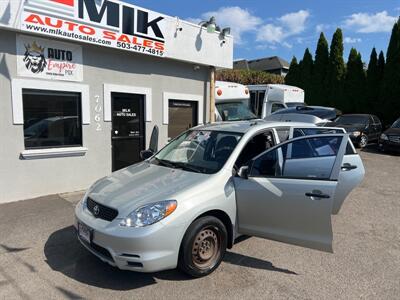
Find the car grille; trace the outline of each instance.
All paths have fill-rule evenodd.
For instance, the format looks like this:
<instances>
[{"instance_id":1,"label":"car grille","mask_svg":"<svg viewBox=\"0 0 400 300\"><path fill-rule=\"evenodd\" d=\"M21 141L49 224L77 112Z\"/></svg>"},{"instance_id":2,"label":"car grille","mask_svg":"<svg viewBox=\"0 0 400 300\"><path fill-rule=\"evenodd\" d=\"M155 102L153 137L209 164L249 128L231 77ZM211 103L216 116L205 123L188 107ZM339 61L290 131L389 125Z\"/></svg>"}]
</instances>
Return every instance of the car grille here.
<instances>
[{"instance_id":1,"label":"car grille","mask_svg":"<svg viewBox=\"0 0 400 300\"><path fill-rule=\"evenodd\" d=\"M393 136L388 136L389 141L397 143L400 143L400 136L391 135Z\"/></svg>"},{"instance_id":2,"label":"car grille","mask_svg":"<svg viewBox=\"0 0 400 300\"><path fill-rule=\"evenodd\" d=\"M112 221L116 218L118 214L118 210L103 205L95 201L89 197L87 199L87 206L88 210L92 213L94 217L102 219L108 221Z\"/></svg>"}]
</instances>

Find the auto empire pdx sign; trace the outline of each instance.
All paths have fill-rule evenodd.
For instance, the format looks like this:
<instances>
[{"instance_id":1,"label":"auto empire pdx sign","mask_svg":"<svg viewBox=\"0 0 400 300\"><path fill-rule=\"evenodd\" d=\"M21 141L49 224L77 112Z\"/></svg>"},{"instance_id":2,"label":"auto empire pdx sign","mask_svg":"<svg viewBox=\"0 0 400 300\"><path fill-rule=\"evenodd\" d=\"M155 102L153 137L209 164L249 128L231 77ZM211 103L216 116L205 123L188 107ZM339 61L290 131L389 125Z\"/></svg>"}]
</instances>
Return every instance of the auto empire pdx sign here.
<instances>
[{"instance_id":1,"label":"auto empire pdx sign","mask_svg":"<svg viewBox=\"0 0 400 300\"><path fill-rule=\"evenodd\" d=\"M151 55L160 56L164 56L165 46L165 40L163 32L165 27L165 16L149 10L145 10L132 5L110 0L99 1L91 0L28 0L24 5L23 12L21 15L21 30L26 31L84 42Z\"/></svg>"}]
</instances>

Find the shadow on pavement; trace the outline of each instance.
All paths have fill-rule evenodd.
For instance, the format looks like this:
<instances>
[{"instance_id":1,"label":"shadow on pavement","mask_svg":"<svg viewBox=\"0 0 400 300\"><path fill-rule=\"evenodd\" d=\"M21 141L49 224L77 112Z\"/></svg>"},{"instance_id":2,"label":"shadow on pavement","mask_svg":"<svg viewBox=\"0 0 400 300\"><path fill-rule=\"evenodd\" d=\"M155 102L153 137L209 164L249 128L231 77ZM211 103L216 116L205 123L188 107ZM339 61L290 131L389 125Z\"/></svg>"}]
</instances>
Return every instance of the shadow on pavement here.
<instances>
[{"instance_id":1,"label":"shadow on pavement","mask_svg":"<svg viewBox=\"0 0 400 300\"><path fill-rule=\"evenodd\" d=\"M44 252L47 264L55 271L58 271L71 278L82 283L101 288L116 290L129 290L151 285L156 283L156 278L168 280L189 280L191 279L178 271L174 270L160 272L151 274L120 270L103 262L84 248L76 238L75 230L73 226L69 226L51 234L44 246Z\"/></svg>"},{"instance_id":2,"label":"shadow on pavement","mask_svg":"<svg viewBox=\"0 0 400 300\"><path fill-rule=\"evenodd\" d=\"M251 268L272 271L281 272L286 274L295 275L299 275L295 272L290 270L277 267L274 266L271 262L239 254L232 252L227 252L223 260L227 263Z\"/></svg>"},{"instance_id":3,"label":"shadow on pavement","mask_svg":"<svg viewBox=\"0 0 400 300\"><path fill-rule=\"evenodd\" d=\"M120 270L103 262L84 248L76 238L74 226L70 226L54 232L49 237L44 246L44 252L47 264L55 271L63 273L67 277L88 285L113 290L130 290L147 286L157 283L156 279L171 280L171 281L192 280L193 278L187 276L177 270L171 270L148 274L129 271ZM288 274L297 274L292 271L275 267L271 262L262 260L231 252L227 252L224 261L231 264L259 269L282 272ZM69 291L59 291L68 296Z\"/></svg>"},{"instance_id":4,"label":"shadow on pavement","mask_svg":"<svg viewBox=\"0 0 400 300\"><path fill-rule=\"evenodd\" d=\"M364 152L376 154L391 156L399 156L400 154L393 151L382 151L379 149L377 144L370 144L366 147L361 149L359 149L359 151Z\"/></svg>"}]
</instances>

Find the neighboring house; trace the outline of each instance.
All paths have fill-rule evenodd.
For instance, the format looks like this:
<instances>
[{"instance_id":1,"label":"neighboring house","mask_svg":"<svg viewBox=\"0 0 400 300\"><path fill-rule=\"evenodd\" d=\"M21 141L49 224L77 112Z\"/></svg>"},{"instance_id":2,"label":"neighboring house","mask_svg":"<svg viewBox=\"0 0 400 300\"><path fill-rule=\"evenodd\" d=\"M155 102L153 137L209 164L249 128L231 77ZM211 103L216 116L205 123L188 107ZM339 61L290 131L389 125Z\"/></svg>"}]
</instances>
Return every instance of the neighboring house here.
<instances>
[{"instance_id":1,"label":"neighboring house","mask_svg":"<svg viewBox=\"0 0 400 300\"><path fill-rule=\"evenodd\" d=\"M277 74L285 77L289 70L289 63L285 60L277 56L272 56L274 57L269 57L252 60L247 60L243 59L243 60L234 61L233 66L234 69L254 70L259 71L264 71L270 73Z\"/></svg>"}]
</instances>

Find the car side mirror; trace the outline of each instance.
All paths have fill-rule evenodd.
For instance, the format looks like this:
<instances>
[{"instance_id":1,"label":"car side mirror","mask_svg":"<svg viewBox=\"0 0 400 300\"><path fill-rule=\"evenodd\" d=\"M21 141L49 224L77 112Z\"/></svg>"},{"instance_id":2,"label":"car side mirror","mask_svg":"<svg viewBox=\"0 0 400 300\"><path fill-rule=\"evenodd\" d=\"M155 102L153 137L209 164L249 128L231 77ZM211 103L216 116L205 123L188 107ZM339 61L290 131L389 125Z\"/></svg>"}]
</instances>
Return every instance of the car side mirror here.
<instances>
[{"instance_id":1,"label":"car side mirror","mask_svg":"<svg viewBox=\"0 0 400 300\"><path fill-rule=\"evenodd\" d=\"M244 166L240 167L240 168L237 174L238 174L238 176L244 179L248 179L249 171L249 167L247 166Z\"/></svg>"},{"instance_id":2,"label":"car side mirror","mask_svg":"<svg viewBox=\"0 0 400 300\"><path fill-rule=\"evenodd\" d=\"M140 152L140 156L142 160L145 160L151 157L152 155L153 157L154 152L151 150L143 150Z\"/></svg>"}]
</instances>

